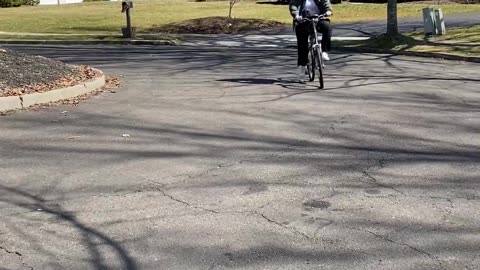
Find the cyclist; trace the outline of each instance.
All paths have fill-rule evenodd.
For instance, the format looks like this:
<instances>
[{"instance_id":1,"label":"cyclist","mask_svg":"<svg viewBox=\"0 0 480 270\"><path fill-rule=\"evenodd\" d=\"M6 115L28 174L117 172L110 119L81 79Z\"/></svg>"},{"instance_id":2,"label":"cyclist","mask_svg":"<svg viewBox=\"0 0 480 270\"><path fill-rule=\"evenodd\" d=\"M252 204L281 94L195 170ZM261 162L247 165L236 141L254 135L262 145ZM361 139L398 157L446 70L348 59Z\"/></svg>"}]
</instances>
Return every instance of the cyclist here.
<instances>
[{"instance_id":1,"label":"cyclist","mask_svg":"<svg viewBox=\"0 0 480 270\"><path fill-rule=\"evenodd\" d=\"M302 21L304 17L315 15L320 15L324 14L327 16L332 16L332 6L330 0L291 0L289 6L290 11L295 23L295 30L297 39L298 61L297 63L299 80L302 81L306 73L306 66L308 62L308 38L310 31L309 22ZM322 45L322 58L327 61L330 60L327 52L331 49L331 40L332 30L330 25L330 21L327 19L318 22L317 27L318 32L322 34L321 47Z\"/></svg>"}]
</instances>

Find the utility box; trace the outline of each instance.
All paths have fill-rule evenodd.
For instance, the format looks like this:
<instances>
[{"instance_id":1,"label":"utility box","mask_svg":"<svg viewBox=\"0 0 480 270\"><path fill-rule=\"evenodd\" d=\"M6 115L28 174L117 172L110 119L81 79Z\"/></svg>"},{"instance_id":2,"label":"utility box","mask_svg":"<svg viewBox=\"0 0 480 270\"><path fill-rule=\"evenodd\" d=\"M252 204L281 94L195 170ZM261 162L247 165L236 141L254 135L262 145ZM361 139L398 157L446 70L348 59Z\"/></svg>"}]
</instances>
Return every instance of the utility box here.
<instances>
[{"instance_id":1,"label":"utility box","mask_svg":"<svg viewBox=\"0 0 480 270\"><path fill-rule=\"evenodd\" d=\"M437 33L437 35L445 35L446 33L446 29L444 19L442 12L443 11L439 8L435 8L437 9L434 9L435 18L435 22Z\"/></svg>"},{"instance_id":2,"label":"utility box","mask_svg":"<svg viewBox=\"0 0 480 270\"><path fill-rule=\"evenodd\" d=\"M423 9L424 31L425 35L444 35L446 32L445 22L444 21L443 14L440 8L425 8Z\"/></svg>"}]
</instances>

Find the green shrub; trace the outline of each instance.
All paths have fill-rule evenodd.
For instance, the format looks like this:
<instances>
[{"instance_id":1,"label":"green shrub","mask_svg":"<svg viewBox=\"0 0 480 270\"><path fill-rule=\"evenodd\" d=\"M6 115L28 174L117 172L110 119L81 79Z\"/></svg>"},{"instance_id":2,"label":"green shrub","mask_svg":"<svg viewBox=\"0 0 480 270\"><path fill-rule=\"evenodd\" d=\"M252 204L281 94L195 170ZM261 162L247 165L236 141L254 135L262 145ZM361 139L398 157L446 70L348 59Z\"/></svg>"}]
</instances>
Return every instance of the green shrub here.
<instances>
[{"instance_id":1,"label":"green shrub","mask_svg":"<svg viewBox=\"0 0 480 270\"><path fill-rule=\"evenodd\" d=\"M40 1L41 0L24 0L22 5L27 5L34 6L39 5Z\"/></svg>"},{"instance_id":2,"label":"green shrub","mask_svg":"<svg viewBox=\"0 0 480 270\"><path fill-rule=\"evenodd\" d=\"M10 0L0 0L0 7L4 8L9 7L13 6L12 5L12 1Z\"/></svg>"},{"instance_id":3,"label":"green shrub","mask_svg":"<svg viewBox=\"0 0 480 270\"><path fill-rule=\"evenodd\" d=\"M3 8L14 7L18 7L22 5L29 5L34 6L39 4L40 0L0 0L0 7Z\"/></svg>"}]
</instances>

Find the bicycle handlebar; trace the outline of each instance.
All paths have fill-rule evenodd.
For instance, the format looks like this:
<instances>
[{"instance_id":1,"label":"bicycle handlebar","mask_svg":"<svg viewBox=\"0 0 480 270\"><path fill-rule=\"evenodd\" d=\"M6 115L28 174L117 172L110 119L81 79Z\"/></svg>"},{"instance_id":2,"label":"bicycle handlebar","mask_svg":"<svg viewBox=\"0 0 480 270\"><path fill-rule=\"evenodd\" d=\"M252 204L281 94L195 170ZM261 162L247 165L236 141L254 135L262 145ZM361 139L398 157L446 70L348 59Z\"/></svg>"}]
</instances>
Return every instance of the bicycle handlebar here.
<instances>
[{"instance_id":1,"label":"bicycle handlebar","mask_svg":"<svg viewBox=\"0 0 480 270\"><path fill-rule=\"evenodd\" d=\"M327 19L328 17L328 16L325 12L324 14L309 16L305 18L302 18L302 21L311 21L316 19L318 20Z\"/></svg>"}]
</instances>

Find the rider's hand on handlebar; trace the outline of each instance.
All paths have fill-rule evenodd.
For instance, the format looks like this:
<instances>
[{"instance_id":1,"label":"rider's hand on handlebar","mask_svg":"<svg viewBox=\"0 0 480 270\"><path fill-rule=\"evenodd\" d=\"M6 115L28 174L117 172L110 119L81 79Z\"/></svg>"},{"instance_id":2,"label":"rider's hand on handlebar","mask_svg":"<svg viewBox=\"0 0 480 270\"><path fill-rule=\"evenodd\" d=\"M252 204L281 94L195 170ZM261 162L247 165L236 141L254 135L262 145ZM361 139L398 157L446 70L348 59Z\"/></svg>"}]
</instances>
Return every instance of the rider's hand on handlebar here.
<instances>
[{"instance_id":1,"label":"rider's hand on handlebar","mask_svg":"<svg viewBox=\"0 0 480 270\"><path fill-rule=\"evenodd\" d=\"M295 21L299 22L303 20L303 17L299 15L296 15L295 17Z\"/></svg>"},{"instance_id":2,"label":"rider's hand on handlebar","mask_svg":"<svg viewBox=\"0 0 480 270\"><path fill-rule=\"evenodd\" d=\"M327 15L325 16L331 16L332 15L332 11L328 10L325 14Z\"/></svg>"}]
</instances>

